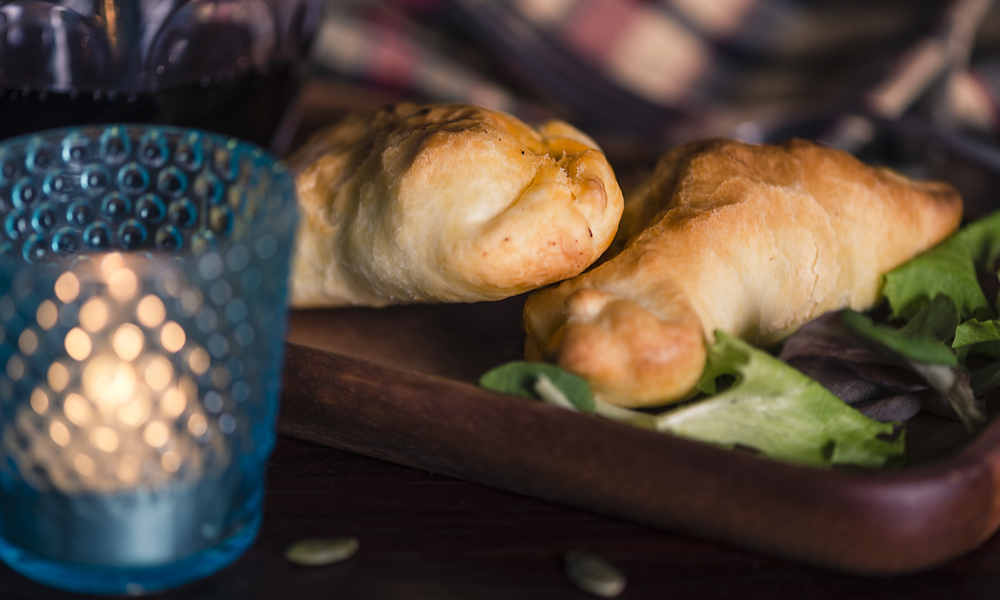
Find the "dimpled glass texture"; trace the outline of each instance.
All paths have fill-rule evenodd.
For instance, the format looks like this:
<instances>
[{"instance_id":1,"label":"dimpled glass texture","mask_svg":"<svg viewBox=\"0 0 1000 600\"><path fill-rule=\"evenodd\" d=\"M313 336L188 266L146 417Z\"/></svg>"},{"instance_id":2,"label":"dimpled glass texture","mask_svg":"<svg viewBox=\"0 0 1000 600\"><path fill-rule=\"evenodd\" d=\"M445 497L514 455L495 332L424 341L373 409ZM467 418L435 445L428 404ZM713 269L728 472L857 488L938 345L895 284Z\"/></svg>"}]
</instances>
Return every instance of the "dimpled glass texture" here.
<instances>
[{"instance_id":1,"label":"dimpled glass texture","mask_svg":"<svg viewBox=\"0 0 1000 600\"><path fill-rule=\"evenodd\" d=\"M261 523L264 467L273 445L286 314L287 281L296 214L293 182L283 166L259 148L233 139L194 130L141 126L96 126L47 132L0 142L0 481L0 559L22 574L49 585L79 592L132 594L173 587L212 573L232 562L251 544Z\"/></svg>"}]
</instances>

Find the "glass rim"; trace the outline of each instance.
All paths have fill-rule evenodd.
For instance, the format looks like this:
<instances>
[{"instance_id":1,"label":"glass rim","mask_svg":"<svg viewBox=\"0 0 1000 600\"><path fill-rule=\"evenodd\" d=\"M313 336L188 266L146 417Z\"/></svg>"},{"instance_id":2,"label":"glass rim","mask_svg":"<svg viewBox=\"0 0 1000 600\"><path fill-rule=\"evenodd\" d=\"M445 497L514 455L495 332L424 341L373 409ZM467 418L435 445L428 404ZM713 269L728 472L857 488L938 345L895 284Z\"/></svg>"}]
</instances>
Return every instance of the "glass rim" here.
<instances>
[{"instance_id":1,"label":"glass rim","mask_svg":"<svg viewBox=\"0 0 1000 600\"><path fill-rule=\"evenodd\" d=\"M235 136L206 129L176 125L136 122L124 121L122 122L92 123L43 129L6 138L0 140L0 150L23 143L27 143L38 137L60 136L64 137L76 132L114 128L122 128L126 131L137 130L143 131L158 130L167 133L182 135L192 133L233 143L243 147L253 149L255 156L258 151L273 163L283 165L283 172L289 170L284 160L274 155L264 146Z\"/></svg>"},{"instance_id":2,"label":"glass rim","mask_svg":"<svg viewBox=\"0 0 1000 600\"><path fill-rule=\"evenodd\" d=\"M112 245L100 248L78 245L69 251L55 250L35 263L22 247L23 258L3 259L0 263L21 268L61 261L56 259L108 253L137 251L169 258L187 254L189 245L199 236L208 236L214 249L223 251L232 244L244 241L248 226L259 236L271 228L273 235L295 235L297 210L294 178L287 164L259 144L230 135L192 127L127 122L123 123L89 124L40 130L0 141L0 219L6 221L14 215L25 218L39 206L48 205L59 212L61 206L82 203L95 204L114 195L127 199L127 213L97 219L103 224L117 227L119 221L136 222L131 206L150 196L158 198L161 213L178 201L196 200L194 207L199 212L222 208L228 211L230 227L218 235L208 223L191 221L175 228L178 247L147 246L133 247ZM226 199L232 187L254 179L253 173L263 173L267 180L263 187L271 198L263 205L257 204L250 210L247 202L232 204ZM71 180L94 170L104 172L107 178L99 191L87 190L85 184L67 192L50 192L49 179L69 176ZM185 185L176 195L167 195L158 178L171 170ZM175 166L173 161L182 143L189 143L195 150L197 164ZM105 140L123 137L128 145L120 157L110 161L103 145ZM143 174L142 189L127 190L121 173L133 166ZM194 197L195 187L187 188L187 181L195 183L204 177L211 179L212 199ZM146 143L160 144L164 151L158 162L151 162L139 153ZM35 196L19 205L17 186L26 181L35 188ZM9 231L6 244L26 244L31 230L22 230L21 239ZM34 166L36 148L48 150L47 164ZM162 216L148 225L154 229L167 223ZM80 158L68 154L78 148L88 148ZM287 227L282 217L291 214L293 222ZM240 223L241 232L233 232L234 221ZM220 149L226 153L219 163L217 153ZM9 174L6 170L7 164L15 165ZM263 216L255 214L253 210L264 210ZM62 229L72 229L69 222ZM73 226L82 230L83 224Z\"/></svg>"}]
</instances>

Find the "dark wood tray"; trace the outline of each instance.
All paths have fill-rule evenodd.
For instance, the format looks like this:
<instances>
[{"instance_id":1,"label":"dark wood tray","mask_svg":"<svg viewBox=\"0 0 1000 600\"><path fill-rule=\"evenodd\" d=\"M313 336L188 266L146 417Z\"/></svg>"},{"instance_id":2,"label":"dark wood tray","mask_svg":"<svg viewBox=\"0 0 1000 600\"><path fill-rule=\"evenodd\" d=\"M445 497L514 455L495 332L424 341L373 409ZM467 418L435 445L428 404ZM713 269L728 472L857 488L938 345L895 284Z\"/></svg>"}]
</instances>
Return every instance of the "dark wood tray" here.
<instances>
[{"instance_id":1,"label":"dark wood tray","mask_svg":"<svg viewBox=\"0 0 1000 600\"><path fill-rule=\"evenodd\" d=\"M1000 524L1000 424L995 421L971 441L951 422L931 417L917 419L909 432L914 465L898 471L822 470L791 466L483 390L473 384L489 368L521 356L520 312L522 297L492 304L299 311L292 312L278 431L283 434L600 513L715 540L725 541L822 566L858 573L892 574L916 571L945 562L981 544Z\"/></svg>"}]
</instances>

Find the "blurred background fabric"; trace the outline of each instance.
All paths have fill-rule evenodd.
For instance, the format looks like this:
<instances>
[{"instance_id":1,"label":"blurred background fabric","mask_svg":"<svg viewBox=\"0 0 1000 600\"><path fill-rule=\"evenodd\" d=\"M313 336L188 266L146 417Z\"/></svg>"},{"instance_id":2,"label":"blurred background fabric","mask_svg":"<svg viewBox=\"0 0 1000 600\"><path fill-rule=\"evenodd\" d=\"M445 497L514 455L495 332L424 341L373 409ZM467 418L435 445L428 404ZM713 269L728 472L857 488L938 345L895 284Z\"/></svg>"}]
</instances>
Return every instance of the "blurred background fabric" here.
<instances>
[{"instance_id":1,"label":"blurred background fabric","mask_svg":"<svg viewBox=\"0 0 1000 600\"><path fill-rule=\"evenodd\" d=\"M996 128L993 99L1000 96L1000 22L990 0L533 0L328 0L312 57L324 77L381 88L424 101L466 101L511 112L530 120L555 113L596 134L669 143L707 135L727 134L762 140L770 130L823 114L861 109L892 119L916 107L926 94L936 94L934 119L950 118L964 127ZM942 115L941 103L954 105Z\"/></svg>"}]
</instances>

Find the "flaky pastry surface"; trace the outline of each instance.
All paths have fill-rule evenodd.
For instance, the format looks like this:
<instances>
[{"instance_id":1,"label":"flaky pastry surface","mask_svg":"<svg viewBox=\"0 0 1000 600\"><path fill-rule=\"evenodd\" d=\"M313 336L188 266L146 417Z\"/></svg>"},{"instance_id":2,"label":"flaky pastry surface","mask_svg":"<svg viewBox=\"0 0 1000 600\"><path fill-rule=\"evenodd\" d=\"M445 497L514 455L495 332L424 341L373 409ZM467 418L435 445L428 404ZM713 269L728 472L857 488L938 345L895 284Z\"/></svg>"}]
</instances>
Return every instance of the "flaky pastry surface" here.
<instances>
[{"instance_id":1,"label":"flaky pastry surface","mask_svg":"<svg viewBox=\"0 0 1000 600\"><path fill-rule=\"evenodd\" d=\"M846 307L865 311L879 299L881 275L944 239L957 228L963 211L960 196L945 183L913 181L887 169L871 168L845 153L795 139L779 146L755 146L729 140L714 140L683 145L662 157L654 174L627 204L614 247L622 250L585 274L529 296L524 311L527 359L553 361L588 380L599 398L624 406L649 406L677 401L689 395L703 372L707 346L718 329L761 346L772 345L821 313Z\"/></svg>"},{"instance_id":2,"label":"flaky pastry surface","mask_svg":"<svg viewBox=\"0 0 1000 600\"><path fill-rule=\"evenodd\" d=\"M417 302L470 302L502 299L576 275L595 261L614 239L624 202L612 169L594 141L564 122L552 121L535 130L512 116L472 105L401 105L355 114L316 135L288 161L296 174L301 217L292 272L292 305L298 307L357 305L376 306Z\"/></svg>"}]
</instances>

